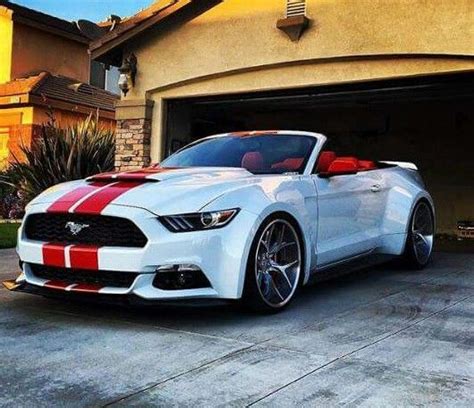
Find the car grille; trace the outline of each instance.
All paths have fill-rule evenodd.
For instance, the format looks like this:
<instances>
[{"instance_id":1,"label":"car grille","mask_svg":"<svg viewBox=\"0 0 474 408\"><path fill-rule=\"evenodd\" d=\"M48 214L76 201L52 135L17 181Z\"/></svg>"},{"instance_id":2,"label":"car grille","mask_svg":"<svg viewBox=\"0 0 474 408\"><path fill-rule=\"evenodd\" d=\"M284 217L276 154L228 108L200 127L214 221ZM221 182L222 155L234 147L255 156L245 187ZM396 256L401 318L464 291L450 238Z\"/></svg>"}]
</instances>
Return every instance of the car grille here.
<instances>
[{"instance_id":1,"label":"car grille","mask_svg":"<svg viewBox=\"0 0 474 408\"><path fill-rule=\"evenodd\" d=\"M44 213L39 214L33 214L27 217L25 225L25 234L28 239L46 242L51 242L65 244L86 244L100 246L143 247L147 244L147 239L138 227L131 221L125 218L97 215L64 214ZM69 223L88 225L75 235L72 233L70 228L66 226Z\"/></svg>"},{"instance_id":2,"label":"car grille","mask_svg":"<svg viewBox=\"0 0 474 408\"><path fill-rule=\"evenodd\" d=\"M72 284L94 284L106 287L110 287L129 288L132 284L138 275L137 273L127 272L103 271L90 271L75 269L70 269L40 265L36 264L29 264L33 275L39 278L49 280L59 281Z\"/></svg>"}]
</instances>

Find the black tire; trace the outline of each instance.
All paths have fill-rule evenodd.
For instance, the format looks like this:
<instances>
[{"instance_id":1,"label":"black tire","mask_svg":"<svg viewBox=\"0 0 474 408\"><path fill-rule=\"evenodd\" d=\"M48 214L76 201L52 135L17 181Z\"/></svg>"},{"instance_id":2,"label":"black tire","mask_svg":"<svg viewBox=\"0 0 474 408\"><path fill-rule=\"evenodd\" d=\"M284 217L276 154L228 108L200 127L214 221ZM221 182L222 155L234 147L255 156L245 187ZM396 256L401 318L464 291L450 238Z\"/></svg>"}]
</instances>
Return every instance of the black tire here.
<instances>
[{"instance_id":1,"label":"black tire","mask_svg":"<svg viewBox=\"0 0 474 408\"><path fill-rule=\"evenodd\" d=\"M429 263L432 257L432 253L434 242L434 227L435 223L434 218L433 211L429 203L425 200L420 200L415 206L409 222L408 229L407 238L404 252L402 256L405 265L411 269L420 270L426 267ZM417 249L417 242L421 242L418 236L424 235L419 233L415 233L416 228L417 218L420 217L421 211L423 217L425 217L428 224L426 231L425 241L429 236L429 254L423 253L422 257ZM426 246L428 248L427 243Z\"/></svg>"},{"instance_id":2,"label":"black tire","mask_svg":"<svg viewBox=\"0 0 474 408\"><path fill-rule=\"evenodd\" d=\"M247 267L243 294L242 299L243 305L256 312L269 314L279 312L285 309L291 302L294 298L302 282L304 273L304 248L300 230L295 221L289 216L283 213L278 213L268 217L262 224L255 235L251 248L247 262ZM287 233L295 236L297 243L291 251L297 251L299 255L293 254L299 257L299 261L298 268L294 267L295 272L299 267L298 273L291 271L291 280L288 279L288 273L286 280L293 282L295 287L291 291L288 298L283 301L279 304L271 304L262 293L258 283L259 269L256 268L257 258L257 250L260 251L261 244L260 243L268 229L272 225L276 226L281 225L289 228ZM270 280L275 283L276 275ZM290 250L288 246L285 252ZM290 283L287 288L291 288Z\"/></svg>"}]
</instances>

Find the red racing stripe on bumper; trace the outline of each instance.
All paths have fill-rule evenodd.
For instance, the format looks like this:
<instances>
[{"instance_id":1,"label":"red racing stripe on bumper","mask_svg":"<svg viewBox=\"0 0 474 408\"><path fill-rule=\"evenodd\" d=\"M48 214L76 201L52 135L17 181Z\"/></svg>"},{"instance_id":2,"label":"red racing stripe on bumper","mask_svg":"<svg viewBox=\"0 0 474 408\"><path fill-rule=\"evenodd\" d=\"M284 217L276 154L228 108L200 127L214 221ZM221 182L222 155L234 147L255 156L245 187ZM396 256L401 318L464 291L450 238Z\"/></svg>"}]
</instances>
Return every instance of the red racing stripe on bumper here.
<instances>
[{"instance_id":1,"label":"red racing stripe on bumper","mask_svg":"<svg viewBox=\"0 0 474 408\"><path fill-rule=\"evenodd\" d=\"M74 213L85 214L100 214L105 208L108 205L114 200L123 194L132 189L143 184L139 182L117 182L105 188L83 201L80 205L75 208Z\"/></svg>"},{"instance_id":2,"label":"red racing stripe on bumper","mask_svg":"<svg viewBox=\"0 0 474 408\"><path fill-rule=\"evenodd\" d=\"M98 247L81 245L75 245L70 248L69 254L70 262L70 267L74 269L99 270L98 257Z\"/></svg>"},{"instance_id":3,"label":"red racing stripe on bumper","mask_svg":"<svg viewBox=\"0 0 474 408\"><path fill-rule=\"evenodd\" d=\"M48 243L43 245L42 248L43 264L47 266L65 267L65 245L61 244Z\"/></svg>"},{"instance_id":4,"label":"red racing stripe on bumper","mask_svg":"<svg viewBox=\"0 0 474 408\"><path fill-rule=\"evenodd\" d=\"M95 182L88 185L79 187L67 193L61 197L48 207L47 212L52 212L56 213L67 212L79 201L94 191L107 185L109 183L99 182Z\"/></svg>"},{"instance_id":5,"label":"red racing stripe on bumper","mask_svg":"<svg viewBox=\"0 0 474 408\"><path fill-rule=\"evenodd\" d=\"M47 281L43 286L47 288L53 289L57 289L64 290L69 286L72 284L66 282L58 281L50 280L52 281Z\"/></svg>"},{"instance_id":6,"label":"red racing stripe on bumper","mask_svg":"<svg viewBox=\"0 0 474 408\"><path fill-rule=\"evenodd\" d=\"M90 293L98 293L102 288L103 290L103 286L92 284L77 284L71 288L71 291L75 292Z\"/></svg>"}]
</instances>

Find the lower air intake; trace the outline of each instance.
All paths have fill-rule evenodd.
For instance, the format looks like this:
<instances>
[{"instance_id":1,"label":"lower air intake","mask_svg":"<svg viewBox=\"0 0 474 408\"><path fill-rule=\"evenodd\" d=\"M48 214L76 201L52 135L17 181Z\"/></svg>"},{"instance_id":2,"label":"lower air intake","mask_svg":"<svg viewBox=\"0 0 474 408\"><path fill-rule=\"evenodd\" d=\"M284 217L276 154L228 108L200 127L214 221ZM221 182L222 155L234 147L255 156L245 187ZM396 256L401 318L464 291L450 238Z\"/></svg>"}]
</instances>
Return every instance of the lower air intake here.
<instances>
[{"instance_id":1,"label":"lower air intake","mask_svg":"<svg viewBox=\"0 0 474 408\"><path fill-rule=\"evenodd\" d=\"M31 271L35 277L48 280L59 281L72 284L93 284L105 287L130 288L138 274L129 272L101 271L91 271L53 267L35 264L30 264Z\"/></svg>"}]
</instances>

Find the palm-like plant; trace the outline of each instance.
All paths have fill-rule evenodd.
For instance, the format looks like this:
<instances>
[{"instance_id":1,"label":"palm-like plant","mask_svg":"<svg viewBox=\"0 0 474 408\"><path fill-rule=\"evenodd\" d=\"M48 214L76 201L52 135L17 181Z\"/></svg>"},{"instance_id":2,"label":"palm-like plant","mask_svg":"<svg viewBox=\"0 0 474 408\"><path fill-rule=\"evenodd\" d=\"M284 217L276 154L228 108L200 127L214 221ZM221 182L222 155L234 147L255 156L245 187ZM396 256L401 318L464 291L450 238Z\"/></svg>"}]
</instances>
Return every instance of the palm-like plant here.
<instances>
[{"instance_id":1,"label":"palm-like plant","mask_svg":"<svg viewBox=\"0 0 474 408\"><path fill-rule=\"evenodd\" d=\"M50 186L63 182L84 178L101 172L113 170L114 166L114 134L112 130L100 126L96 118L90 117L64 129L60 128L52 121L42 127L41 135L34 142L31 147L21 147L26 160L21 161L16 158L11 162L7 172L0 178L0 182L14 187L26 200L30 200Z\"/></svg>"}]
</instances>

